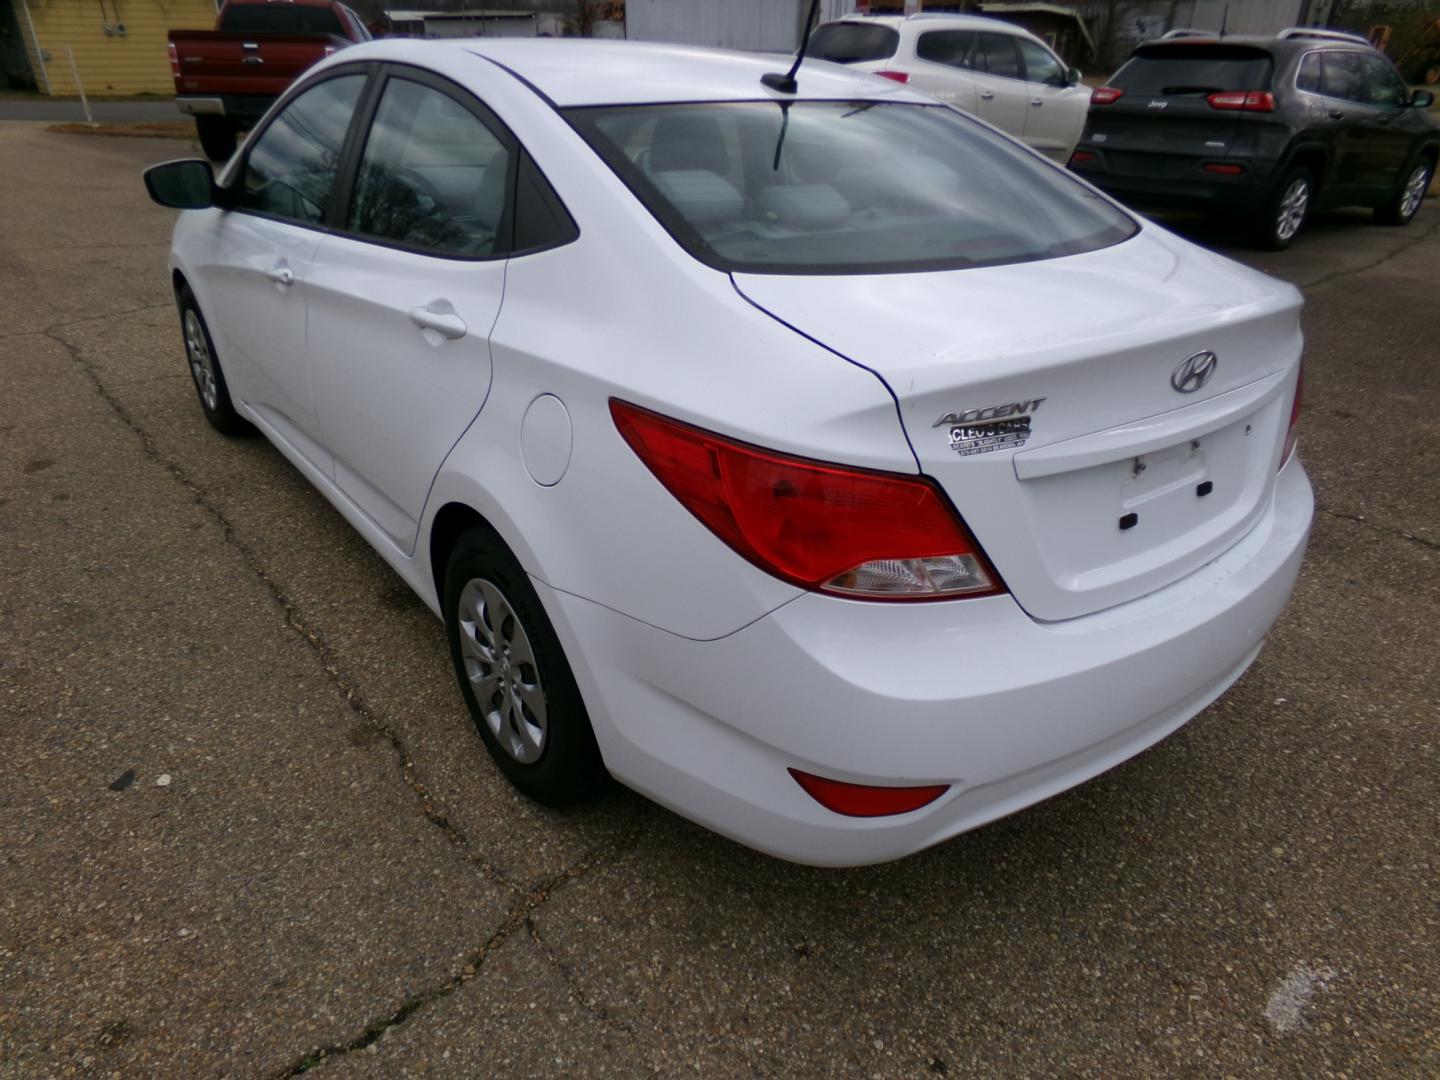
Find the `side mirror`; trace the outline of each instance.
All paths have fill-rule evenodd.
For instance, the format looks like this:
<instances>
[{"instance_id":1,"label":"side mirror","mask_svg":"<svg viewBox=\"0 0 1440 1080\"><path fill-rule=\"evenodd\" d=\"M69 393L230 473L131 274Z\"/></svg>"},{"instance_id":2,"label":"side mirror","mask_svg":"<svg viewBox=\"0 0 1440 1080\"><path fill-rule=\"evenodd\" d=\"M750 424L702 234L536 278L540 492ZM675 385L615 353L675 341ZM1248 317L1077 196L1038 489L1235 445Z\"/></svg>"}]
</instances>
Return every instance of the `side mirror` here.
<instances>
[{"instance_id":1,"label":"side mirror","mask_svg":"<svg viewBox=\"0 0 1440 1080\"><path fill-rule=\"evenodd\" d=\"M144 172L143 177L148 192L153 201L162 206L175 209L204 209L216 204L216 186L210 162L199 159L181 159L162 163L151 167Z\"/></svg>"},{"instance_id":2,"label":"side mirror","mask_svg":"<svg viewBox=\"0 0 1440 1080\"><path fill-rule=\"evenodd\" d=\"M1080 84L1083 77L1082 71L1077 67L1071 67L1066 75L1068 80L1067 85L1072 87Z\"/></svg>"},{"instance_id":3,"label":"side mirror","mask_svg":"<svg viewBox=\"0 0 1440 1080\"><path fill-rule=\"evenodd\" d=\"M1412 107L1421 108L1430 108L1435 103L1435 96L1433 92L1422 90L1415 90L1412 95L1410 103Z\"/></svg>"}]
</instances>

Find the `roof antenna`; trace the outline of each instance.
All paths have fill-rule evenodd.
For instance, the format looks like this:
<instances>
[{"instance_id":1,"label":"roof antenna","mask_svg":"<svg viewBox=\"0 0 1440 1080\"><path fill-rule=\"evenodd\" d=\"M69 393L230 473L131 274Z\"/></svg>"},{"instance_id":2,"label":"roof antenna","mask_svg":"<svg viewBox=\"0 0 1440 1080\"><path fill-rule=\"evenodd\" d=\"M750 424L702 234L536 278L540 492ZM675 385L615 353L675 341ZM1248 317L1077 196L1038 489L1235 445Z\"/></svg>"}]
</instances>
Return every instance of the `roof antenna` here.
<instances>
[{"instance_id":1,"label":"roof antenna","mask_svg":"<svg viewBox=\"0 0 1440 1080\"><path fill-rule=\"evenodd\" d=\"M1226 3L1222 11L1222 21L1218 36L1223 39L1225 35L1228 22L1228 17L1229 3Z\"/></svg>"},{"instance_id":2,"label":"roof antenna","mask_svg":"<svg viewBox=\"0 0 1440 1080\"><path fill-rule=\"evenodd\" d=\"M761 76L762 84L781 93L794 94L799 86L795 76L806 55L811 30L818 10L819 0L812 0L807 18L804 25L801 43L792 65L786 74L768 72Z\"/></svg>"}]
</instances>

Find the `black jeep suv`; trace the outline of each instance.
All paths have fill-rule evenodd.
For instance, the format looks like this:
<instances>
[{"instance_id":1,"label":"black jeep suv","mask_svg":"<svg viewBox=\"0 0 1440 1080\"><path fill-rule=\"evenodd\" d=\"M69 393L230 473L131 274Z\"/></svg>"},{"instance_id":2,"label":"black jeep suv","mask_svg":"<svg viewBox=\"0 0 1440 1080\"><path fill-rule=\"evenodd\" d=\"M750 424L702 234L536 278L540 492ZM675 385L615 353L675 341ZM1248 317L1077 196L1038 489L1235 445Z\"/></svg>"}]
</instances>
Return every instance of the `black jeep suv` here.
<instances>
[{"instance_id":1,"label":"black jeep suv","mask_svg":"<svg viewBox=\"0 0 1440 1080\"><path fill-rule=\"evenodd\" d=\"M1435 98L1426 91L1411 92L1389 60L1361 39L1330 32L1294 28L1274 38L1172 36L1139 46L1106 86L1094 90L1087 127L1071 160L1071 169L1115 197L1141 205L1207 207L1246 219L1258 245L1275 250L1289 245L1312 209L1345 206L1374 207L1377 222L1406 225L1419 209L1440 155L1440 126L1427 111Z\"/></svg>"}]
</instances>

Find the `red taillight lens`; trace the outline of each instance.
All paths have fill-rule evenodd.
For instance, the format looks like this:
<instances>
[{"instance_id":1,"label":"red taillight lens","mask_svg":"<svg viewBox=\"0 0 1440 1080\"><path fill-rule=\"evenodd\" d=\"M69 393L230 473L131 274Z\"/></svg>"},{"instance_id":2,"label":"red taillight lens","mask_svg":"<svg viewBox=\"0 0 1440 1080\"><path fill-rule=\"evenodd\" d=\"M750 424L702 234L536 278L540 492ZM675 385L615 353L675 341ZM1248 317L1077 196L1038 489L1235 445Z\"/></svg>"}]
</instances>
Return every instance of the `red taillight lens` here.
<instances>
[{"instance_id":1,"label":"red taillight lens","mask_svg":"<svg viewBox=\"0 0 1440 1080\"><path fill-rule=\"evenodd\" d=\"M940 490L927 478L854 468L786 456L732 440L614 399L610 411L622 436L653 474L683 505L732 549L767 572L802 587L866 599L929 600L992 594L1004 591L996 574Z\"/></svg>"},{"instance_id":2,"label":"red taillight lens","mask_svg":"<svg viewBox=\"0 0 1440 1080\"><path fill-rule=\"evenodd\" d=\"M1298 441L1298 423L1301 415L1304 386L1304 368L1302 360L1299 372L1280 466L1282 470L1295 452Z\"/></svg>"},{"instance_id":3,"label":"red taillight lens","mask_svg":"<svg viewBox=\"0 0 1440 1080\"><path fill-rule=\"evenodd\" d=\"M1071 163L1088 163L1096 160L1096 155L1088 151L1077 150L1072 154Z\"/></svg>"},{"instance_id":4,"label":"red taillight lens","mask_svg":"<svg viewBox=\"0 0 1440 1080\"><path fill-rule=\"evenodd\" d=\"M889 70L881 70L874 73L882 77L903 84L908 84L910 77L909 73L905 72Z\"/></svg>"},{"instance_id":5,"label":"red taillight lens","mask_svg":"<svg viewBox=\"0 0 1440 1080\"><path fill-rule=\"evenodd\" d=\"M180 68L177 51L177 47L172 43L168 43L168 50L169 60L173 77L178 78L180 74Z\"/></svg>"},{"instance_id":6,"label":"red taillight lens","mask_svg":"<svg viewBox=\"0 0 1440 1080\"><path fill-rule=\"evenodd\" d=\"M842 815L858 817L873 817L903 814L922 808L941 796L950 786L944 784L909 787L883 787L850 783L824 778L790 767L789 772L804 790L825 808Z\"/></svg>"},{"instance_id":7,"label":"red taillight lens","mask_svg":"<svg viewBox=\"0 0 1440 1080\"><path fill-rule=\"evenodd\" d=\"M1214 93L1208 95L1206 100L1212 108L1222 110L1235 110L1269 112L1274 112L1274 98L1272 93L1257 91Z\"/></svg>"},{"instance_id":8,"label":"red taillight lens","mask_svg":"<svg viewBox=\"0 0 1440 1080\"><path fill-rule=\"evenodd\" d=\"M1099 87L1092 90L1091 105L1110 105L1125 95L1123 90L1112 87Z\"/></svg>"}]
</instances>

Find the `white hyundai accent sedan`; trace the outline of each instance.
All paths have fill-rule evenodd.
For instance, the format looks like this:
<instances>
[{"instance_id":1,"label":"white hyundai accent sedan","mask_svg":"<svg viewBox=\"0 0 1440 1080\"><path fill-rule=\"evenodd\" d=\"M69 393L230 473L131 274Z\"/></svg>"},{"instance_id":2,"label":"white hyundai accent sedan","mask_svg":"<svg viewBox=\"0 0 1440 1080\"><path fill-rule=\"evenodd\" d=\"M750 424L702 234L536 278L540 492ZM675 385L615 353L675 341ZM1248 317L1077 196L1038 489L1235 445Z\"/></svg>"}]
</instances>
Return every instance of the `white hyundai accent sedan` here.
<instances>
[{"instance_id":1,"label":"white hyundai accent sedan","mask_svg":"<svg viewBox=\"0 0 1440 1080\"><path fill-rule=\"evenodd\" d=\"M1175 238L975 120L901 86L822 63L803 65L790 89L768 58L618 42L390 40L351 48L314 68L278 102L217 180L202 161L157 165L145 178L157 201L181 208L170 262L189 364L206 417L225 434L258 427L444 619L462 695L497 766L527 795L553 805L584 797L609 775L712 829L785 859L837 866L901 857L1087 780L1156 742L1218 697L1249 666L1296 580L1312 514L1312 492L1294 452L1302 351L1297 290Z\"/></svg>"}]
</instances>

